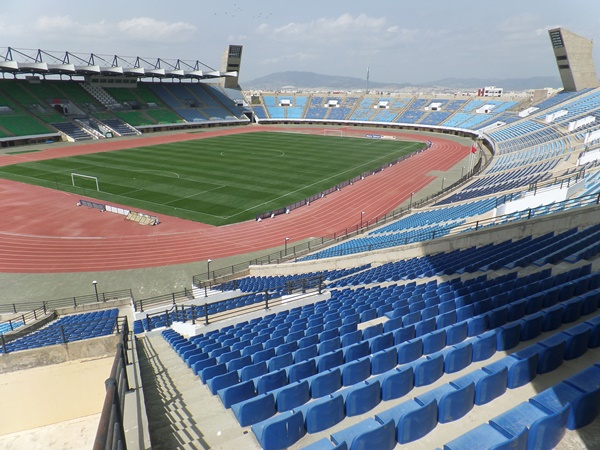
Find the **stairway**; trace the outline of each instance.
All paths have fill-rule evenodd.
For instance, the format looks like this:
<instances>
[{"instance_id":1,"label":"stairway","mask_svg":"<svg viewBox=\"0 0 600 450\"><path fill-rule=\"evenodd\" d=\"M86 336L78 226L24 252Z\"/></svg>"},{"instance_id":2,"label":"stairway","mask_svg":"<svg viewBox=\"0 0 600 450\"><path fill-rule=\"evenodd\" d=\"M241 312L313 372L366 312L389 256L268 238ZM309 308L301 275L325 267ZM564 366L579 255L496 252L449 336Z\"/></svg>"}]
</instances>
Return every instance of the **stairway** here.
<instances>
[{"instance_id":1,"label":"stairway","mask_svg":"<svg viewBox=\"0 0 600 450\"><path fill-rule=\"evenodd\" d=\"M246 449L259 448L252 433L245 433L232 414L224 418L222 406L217 396L213 396L208 389L170 346L158 331L147 334L138 340L138 355L152 446L154 450L170 450L176 448L196 449L221 448L242 448Z\"/></svg>"}]
</instances>

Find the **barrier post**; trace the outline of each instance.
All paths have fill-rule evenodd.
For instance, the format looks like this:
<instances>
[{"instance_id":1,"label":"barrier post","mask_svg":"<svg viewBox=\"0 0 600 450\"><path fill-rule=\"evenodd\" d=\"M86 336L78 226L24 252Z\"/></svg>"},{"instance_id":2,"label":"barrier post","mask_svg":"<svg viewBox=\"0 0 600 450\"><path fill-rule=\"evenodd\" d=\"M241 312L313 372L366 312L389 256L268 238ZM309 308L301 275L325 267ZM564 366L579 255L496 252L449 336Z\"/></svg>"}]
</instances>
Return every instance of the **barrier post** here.
<instances>
[{"instance_id":1,"label":"barrier post","mask_svg":"<svg viewBox=\"0 0 600 450\"><path fill-rule=\"evenodd\" d=\"M208 305L206 302L204 306L205 310L205 325L208 325L209 323L208 309Z\"/></svg>"}]
</instances>

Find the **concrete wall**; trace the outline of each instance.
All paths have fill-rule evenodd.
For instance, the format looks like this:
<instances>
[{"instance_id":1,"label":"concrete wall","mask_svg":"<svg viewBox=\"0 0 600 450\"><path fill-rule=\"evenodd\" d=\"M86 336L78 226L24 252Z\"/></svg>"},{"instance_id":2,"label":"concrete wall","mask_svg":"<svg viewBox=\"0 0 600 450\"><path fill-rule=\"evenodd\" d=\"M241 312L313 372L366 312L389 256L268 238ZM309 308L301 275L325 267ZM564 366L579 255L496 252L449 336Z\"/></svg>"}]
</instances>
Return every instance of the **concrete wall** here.
<instances>
[{"instance_id":1,"label":"concrete wall","mask_svg":"<svg viewBox=\"0 0 600 450\"><path fill-rule=\"evenodd\" d=\"M20 351L7 354L0 354L0 374L4 374L17 371L58 364L70 361L94 358L114 357L119 339L119 335L110 335L112 336L102 337L55 345ZM109 374L107 371L104 378L108 378Z\"/></svg>"},{"instance_id":2,"label":"concrete wall","mask_svg":"<svg viewBox=\"0 0 600 450\"><path fill-rule=\"evenodd\" d=\"M104 381L109 375L114 359L114 349L110 357L87 360L75 360L53 365L36 367L31 369L14 371L0 376L0 397L2 404L0 411L0 435L31 429L100 413L102 409L105 393ZM38 448L47 448L42 442Z\"/></svg>"},{"instance_id":3,"label":"concrete wall","mask_svg":"<svg viewBox=\"0 0 600 450\"><path fill-rule=\"evenodd\" d=\"M575 227L585 227L600 222L600 206L594 205L538 218L503 225L495 226L472 232L447 236L433 240L382 250L355 254L341 257L292 263L288 264L251 266L250 271L252 276L287 275L355 267L369 263L375 265L444 252L492 243L497 243L510 239L516 240L529 235L537 236L553 231L557 233Z\"/></svg>"}]
</instances>

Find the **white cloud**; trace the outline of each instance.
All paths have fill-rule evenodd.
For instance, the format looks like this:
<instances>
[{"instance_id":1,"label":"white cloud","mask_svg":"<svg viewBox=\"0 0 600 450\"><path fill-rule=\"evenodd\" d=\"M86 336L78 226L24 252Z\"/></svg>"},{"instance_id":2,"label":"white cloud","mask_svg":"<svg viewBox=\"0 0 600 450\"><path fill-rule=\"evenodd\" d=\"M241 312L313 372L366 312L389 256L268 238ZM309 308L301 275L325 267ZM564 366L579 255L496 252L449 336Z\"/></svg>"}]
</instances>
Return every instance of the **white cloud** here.
<instances>
[{"instance_id":1,"label":"white cloud","mask_svg":"<svg viewBox=\"0 0 600 450\"><path fill-rule=\"evenodd\" d=\"M167 22L148 17L139 17L118 22L118 29L124 36L128 36L134 39L143 40L147 40L157 42L164 42L165 40L179 42L187 41L196 31L195 26L185 22Z\"/></svg>"}]
</instances>

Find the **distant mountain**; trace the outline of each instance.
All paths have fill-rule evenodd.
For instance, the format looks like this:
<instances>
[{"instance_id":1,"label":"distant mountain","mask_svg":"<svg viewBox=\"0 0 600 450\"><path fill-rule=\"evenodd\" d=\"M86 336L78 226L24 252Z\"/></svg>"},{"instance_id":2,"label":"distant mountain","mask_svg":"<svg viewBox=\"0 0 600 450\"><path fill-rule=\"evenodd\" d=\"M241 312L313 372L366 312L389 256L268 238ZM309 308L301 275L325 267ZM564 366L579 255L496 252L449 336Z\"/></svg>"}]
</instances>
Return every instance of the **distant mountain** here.
<instances>
[{"instance_id":1,"label":"distant mountain","mask_svg":"<svg viewBox=\"0 0 600 450\"><path fill-rule=\"evenodd\" d=\"M311 72L293 71L275 73L252 80L239 83L244 90L259 90L270 91L293 90L364 90L367 86L366 79L344 76L325 75ZM470 78L465 79L449 78L416 84L408 83L393 83L377 82L369 80L369 90L386 91L396 91L406 89L430 88L456 90L473 90L486 86L494 86L501 87L506 91L517 91L548 87L557 88L561 86L560 77L532 77L530 78L516 78L508 79L492 78L488 79Z\"/></svg>"}]
</instances>

